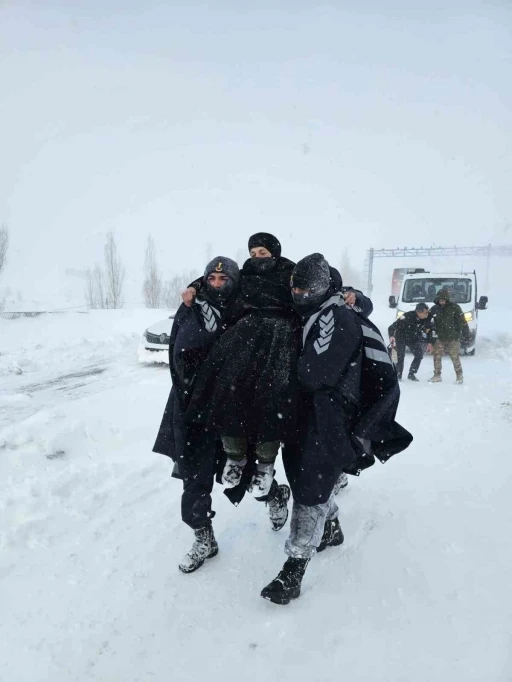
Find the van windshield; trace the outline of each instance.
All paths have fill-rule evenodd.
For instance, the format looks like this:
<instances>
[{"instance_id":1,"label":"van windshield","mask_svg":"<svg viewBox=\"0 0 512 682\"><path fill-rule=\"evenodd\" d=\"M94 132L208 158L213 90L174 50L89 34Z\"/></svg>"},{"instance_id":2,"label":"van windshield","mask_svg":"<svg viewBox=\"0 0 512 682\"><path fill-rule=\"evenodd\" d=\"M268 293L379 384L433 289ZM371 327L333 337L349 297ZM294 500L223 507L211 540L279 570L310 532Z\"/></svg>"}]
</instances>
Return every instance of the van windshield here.
<instances>
[{"instance_id":1,"label":"van windshield","mask_svg":"<svg viewBox=\"0 0 512 682\"><path fill-rule=\"evenodd\" d=\"M433 303L438 294L441 289L448 289L450 296L450 300L458 304L471 302L472 298L472 280L465 278L416 278L405 281L402 300L407 303L418 302L422 302Z\"/></svg>"}]
</instances>

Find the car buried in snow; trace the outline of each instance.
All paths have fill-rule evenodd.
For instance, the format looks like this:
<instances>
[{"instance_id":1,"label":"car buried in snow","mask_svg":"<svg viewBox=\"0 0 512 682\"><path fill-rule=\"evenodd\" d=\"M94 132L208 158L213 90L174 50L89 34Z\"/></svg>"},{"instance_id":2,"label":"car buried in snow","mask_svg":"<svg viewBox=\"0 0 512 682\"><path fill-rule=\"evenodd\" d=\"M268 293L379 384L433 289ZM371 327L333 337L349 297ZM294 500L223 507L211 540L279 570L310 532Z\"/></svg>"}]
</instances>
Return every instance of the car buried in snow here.
<instances>
[{"instance_id":1,"label":"car buried in snow","mask_svg":"<svg viewBox=\"0 0 512 682\"><path fill-rule=\"evenodd\" d=\"M169 348L171 330L174 318L174 314L169 316L169 317L159 321L147 328L143 334L144 343L143 344L145 350L153 352L162 351L168 352Z\"/></svg>"}]
</instances>

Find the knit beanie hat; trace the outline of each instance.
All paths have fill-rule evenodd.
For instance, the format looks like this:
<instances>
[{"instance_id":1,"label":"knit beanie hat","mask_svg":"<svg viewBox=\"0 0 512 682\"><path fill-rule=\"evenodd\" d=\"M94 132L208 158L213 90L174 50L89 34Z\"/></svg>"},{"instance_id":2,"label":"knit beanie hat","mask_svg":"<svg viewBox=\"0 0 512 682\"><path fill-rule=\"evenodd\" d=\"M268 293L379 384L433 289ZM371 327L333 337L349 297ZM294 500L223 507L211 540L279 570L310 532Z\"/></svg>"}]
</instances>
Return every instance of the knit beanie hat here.
<instances>
[{"instance_id":1,"label":"knit beanie hat","mask_svg":"<svg viewBox=\"0 0 512 682\"><path fill-rule=\"evenodd\" d=\"M228 258L221 256L217 256L209 262L205 269L204 274L205 280L212 272L222 273L226 275L236 284L238 284L240 277L239 267L236 262Z\"/></svg>"},{"instance_id":2,"label":"knit beanie hat","mask_svg":"<svg viewBox=\"0 0 512 682\"><path fill-rule=\"evenodd\" d=\"M264 247L271 253L272 257L278 259L281 255L281 245L277 238L271 234L262 232L261 233L257 233L251 236L248 243L248 248L250 252L252 248L260 247Z\"/></svg>"}]
</instances>

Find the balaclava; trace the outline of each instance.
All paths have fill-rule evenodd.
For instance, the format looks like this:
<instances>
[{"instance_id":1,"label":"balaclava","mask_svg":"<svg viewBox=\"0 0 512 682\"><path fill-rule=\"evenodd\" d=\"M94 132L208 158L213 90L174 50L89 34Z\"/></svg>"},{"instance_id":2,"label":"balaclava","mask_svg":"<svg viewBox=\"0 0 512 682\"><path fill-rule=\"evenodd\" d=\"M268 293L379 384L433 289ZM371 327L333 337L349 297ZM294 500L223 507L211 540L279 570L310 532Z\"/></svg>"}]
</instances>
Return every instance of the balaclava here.
<instances>
[{"instance_id":1,"label":"balaclava","mask_svg":"<svg viewBox=\"0 0 512 682\"><path fill-rule=\"evenodd\" d=\"M322 254L314 253L304 258L298 262L294 268L292 275L291 284L292 289L297 288L306 290L306 293L297 294L292 291L292 296L295 309L302 315L310 314L322 304L330 294L331 276L328 264Z\"/></svg>"},{"instance_id":2,"label":"balaclava","mask_svg":"<svg viewBox=\"0 0 512 682\"><path fill-rule=\"evenodd\" d=\"M237 289L240 277L239 267L236 262L228 258L221 256L213 258L206 267L204 273L205 285L208 296L213 301L221 305L226 304ZM210 285L208 281L208 277L212 272L222 273L228 276L228 279L222 287L216 288Z\"/></svg>"},{"instance_id":3,"label":"balaclava","mask_svg":"<svg viewBox=\"0 0 512 682\"><path fill-rule=\"evenodd\" d=\"M261 272L271 270L275 267L277 259L281 256L281 245L277 238L271 234L262 232L252 235L249 240L248 245L249 252L256 247L264 247L272 254L271 257L261 258L251 258L251 263L254 269Z\"/></svg>"}]
</instances>

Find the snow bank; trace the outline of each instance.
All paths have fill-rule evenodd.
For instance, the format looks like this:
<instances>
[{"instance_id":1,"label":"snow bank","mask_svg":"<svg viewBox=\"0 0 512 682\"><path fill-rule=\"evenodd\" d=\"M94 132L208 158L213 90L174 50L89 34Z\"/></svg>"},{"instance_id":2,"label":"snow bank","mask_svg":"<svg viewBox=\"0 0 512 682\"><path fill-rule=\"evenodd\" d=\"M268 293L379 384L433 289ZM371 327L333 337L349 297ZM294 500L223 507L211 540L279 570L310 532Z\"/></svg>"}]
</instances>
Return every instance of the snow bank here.
<instances>
[{"instance_id":1,"label":"snow bank","mask_svg":"<svg viewBox=\"0 0 512 682\"><path fill-rule=\"evenodd\" d=\"M152 324L170 315L170 311L160 310L137 309L139 310L98 310L86 312L56 313L42 315L35 318L20 318L12 320L0 319L0 376L12 374L33 374L49 368L69 367L100 362L106 357L121 356L125 355L127 349L132 349L134 359L144 330Z\"/></svg>"},{"instance_id":2,"label":"snow bank","mask_svg":"<svg viewBox=\"0 0 512 682\"><path fill-rule=\"evenodd\" d=\"M26 375L11 375L0 410L12 416L0 431L0 679L12 682L80 681L109 682L214 680L260 682L263 676L285 682L341 678L355 682L433 682L504 682L510 678L509 635L512 501L510 496L512 419L512 369L507 357L492 352L510 330L510 315L482 315L482 345L476 356L464 359L465 385L456 387L448 359L442 384L428 385L432 359L424 360L417 385L404 381L398 418L416 437L409 450L353 479L339 496L340 518L346 539L342 548L330 548L310 562L301 599L284 608L263 601L258 594L282 566L287 528L276 534L269 529L266 507L250 498L234 509L217 486L214 492L215 526L220 554L193 575L182 575L176 568L193 535L180 521L180 483L170 478L171 462L150 452L170 387L168 367L142 365L136 360L139 335L161 312L141 311L135 314L104 312L62 318L61 332L67 332L69 344L43 319L21 320L25 336L41 340L34 385L42 378L47 386L26 392ZM394 312L382 308L374 315L384 332ZM88 374L91 361L86 348L93 349L103 373ZM73 368L78 377L62 381L62 358ZM9 340L9 353L17 353L15 334Z\"/></svg>"},{"instance_id":3,"label":"snow bank","mask_svg":"<svg viewBox=\"0 0 512 682\"><path fill-rule=\"evenodd\" d=\"M137 353L137 356L140 363L149 364L169 364L169 354L167 350L163 351L150 351L146 349L142 342L139 346Z\"/></svg>"}]
</instances>

